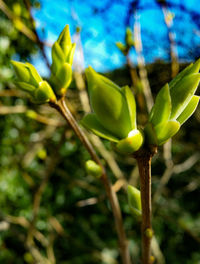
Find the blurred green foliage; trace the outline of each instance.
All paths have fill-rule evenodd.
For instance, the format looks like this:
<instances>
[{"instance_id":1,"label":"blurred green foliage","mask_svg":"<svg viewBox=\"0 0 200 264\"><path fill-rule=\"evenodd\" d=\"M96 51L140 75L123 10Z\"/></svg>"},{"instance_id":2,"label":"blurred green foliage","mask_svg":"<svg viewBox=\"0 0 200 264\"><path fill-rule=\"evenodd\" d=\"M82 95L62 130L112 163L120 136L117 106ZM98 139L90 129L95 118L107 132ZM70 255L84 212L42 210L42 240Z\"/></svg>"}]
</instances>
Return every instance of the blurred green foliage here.
<instances>
[{"instance_id":1,"label":"blurred green foliage","mask_svg":"<svg viewBox=\"0 0 200 264\"><path fill-rule=\"evenodd\" d=\"M38 46L17 30L15 25L1 12L0 17L0 149L0 263L40 263L29 244L28 239L31 232L31 224L35 225L33 243L34 249L38 250L39 257L44 257L53 263L66 264L91 264L95 263L114 264L119 262L117 239L110 207L105 196L105 191L99 180L87 174L84 168L85 161L89 159L89 155L71 130L56 113L47 106L36 106L29 101L24 94L15 89L13 82L13 72L10 66L10 59L30 60L32 55L39 51ZM154 201L153 206L153 227L166 263L200 264L200 215L199 211L200 197L200 174L199 151L200 145L199 136L200 112L198 108L195 114L183 127L173 140L172 153L174 164L180 164L190 158L188 164L176 167L169 180ZM125 228L130 242L130 250L135 264L139 263L140 249L140 225L134 221L129 211L125 189L121 189L118 194L123 214ZM147 68L152 89L154 95L169 79L170 65L160 62L156 62ZM127 182L133 182L138 186L138 174L132 172L136 165L133 158L114 154ZM152 171L153 177L152 181L153 197L160 187L160 180L166 167L161 147L159 154L154 157ZM19 1L18 10L15 1L5 1L9 8L19 14L24 23L31 28L30 20L23 1ZM120 69L107 74L110 78L120 85L131 84L127 69ZM79 121L83 114L77 91L73 88L69 93L68 97L74 107L74 114ZM45 124L41 121L40 116L59 121L61 125L55 126ZM35 210L36 198L42 187L41 203L36 214ZM113 184L116 180L107 165L109 175ZM110 149L109 145L105 142L106 148ZM20 113L12 113L12 109L17 106L13 111Z\"/></svg>"}]
</instances>

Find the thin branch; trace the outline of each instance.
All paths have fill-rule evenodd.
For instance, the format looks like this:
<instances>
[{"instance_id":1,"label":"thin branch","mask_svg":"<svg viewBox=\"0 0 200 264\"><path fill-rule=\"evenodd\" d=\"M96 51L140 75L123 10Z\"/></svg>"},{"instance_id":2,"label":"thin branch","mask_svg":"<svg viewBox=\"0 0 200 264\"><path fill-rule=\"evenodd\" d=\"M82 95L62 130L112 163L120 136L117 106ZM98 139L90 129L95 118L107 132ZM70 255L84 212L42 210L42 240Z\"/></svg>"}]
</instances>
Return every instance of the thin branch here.
<instances>
[{"instance_id":1,"label":"thin branch","mask_svg":"<svg viewBox=\"0 0 200 264\"><path fill-rule=\"evenodd\" d=\"M0 97L21 97L25 96L25 93L21 92L22 91L15 89L17 90L13 89L8 89L10 90L1 90L0 93Z\"/></svg>"},{"instance_id":2,"label":"thin branch","mask_svg":"<svg viewBox=\"0 0 200 264\"><path fill-rule=\"evenodd\" d=\"M155 236L153 236L152 241L152 251L156 259L157 263L161 264L165 264L166 263L165 260L164 256L161 250L158 242Z\"/></svg>"},{"instance_id":3,"label":"thin branch","mask_svg":"<svg viewBox=\"0 0 200 264\"><path fill-rule=\"evenodd\" d=\"M172 153L171 154L172 141L170 138L163 146L163 155L165 162L165 164L168 169L169 166L169 168L173 166Z\"/></svg>"},{"instance_id":4,"label":"thin branch","mask_svg":"<svg viewBox=\"0 0 200 264\"><path fill-rule=\"evenodd\" d=\"M123 264L131 264L130 257L128 248L128 244L125 232L124 230L122 216L118 200L115 192L114 192L107 175L104 167L101 162L100 158L97 155L93 147L86 136L80 128L68 108L65 102L64 98L59 99L56 103L50 105L59 111L64 118L69 124L74 131L77 136L81 141L89 153L91 157L102 169L102 174L101 179L105 188L106 192L107 195L110 202L114 218L119 241L120 252L121 254Z\"/></svg>"},{"instance_id":5,"label":"thin branch","mask_svg":"<svg viewBox=\"0 0 200 264\"><path fill-rule=\"evenodd\" d=\"M155 202L161 194L164 188L169 181L171 177L174 173L177 174L188 170L198 161L200 156L199 152L195 153L182 163L180 164L174 165L172 164L171 166L167 167L163 175L160 180L159 184L153 198L153 202Z\"/></svg>"},{"instance_id":6,"label":"thin branch","mask_svg":"<svg viewBox=\"0 0 200 264\"><path fill-rule=\"evenodd\" d=\"M135 10L134 19L135 17L134 29L134 33L135 49L137 54L137 58L139 70L139 74L143 88L144 95L146 100L146 102L147 108L149 113L153 105L153 97L151 91L150 85L148 80L147 71L145 67L145 61L144 57L142 53L142 48L141 33L140 24L138 20L138 16L136 11Z\"/></svg>"},{"instance_id":7,"label":"thin branch","mask_svg":"<svg viewBox=\"0 0 200 264\"><path fill-rule=\"evenodd\" d=\"M58 120L53 118L49 118L38 113L32 110L28 110L26 106L23 105L9 106L0 105L0 115L15 114L21 114L23 113L27 115L28 117L48 126L62 127L64 124L64 123Z\"/></svg>"},{"instance_id":8,"label":"thin branch","mask_svg":"<svg viewBox=\"0 0 200 264\"><path fill-rule=\"evenodd\" d=\"M11 106L4 106L0 105L0 115L14 114L25 113L27 111L27 107L23 105Z\"/></svg>"},{"instance_id":9,"label":"thin branch","mask_svg":"<svg viewBox=\"0 0 200 264\"><path fill-rule=\"evenodd\" d=\"M170 48L171 67L171 77L174 78L178 73L179 69L178 56L178 52L176 47L175 34L172 30L173 22L173 14L168 10L167 5L162 4L162 2L160 3L162 10L163 14L165 23L168 31L168 37Z\"/></svg>"},{"instance_id":10,"label":"thin branch","mask_svg":"<svg viewBox=\"0 0 200 264\"><path fill-rule=\"evenodd\" d=\"M175 165L173 171L174 173L178 174L185 171L189 170L198 160L199 162L200 154L199 152L197 152L195 153L182 163L180 164Z\"/></svg>"},{"instance_id":11,"label":"thin branch","mask_svg":"<svg viewBox=\"0 0 200 264\"><path fill-rule=\"evenodd\" d=\"M29 229L30 227L30 223L26 218L22 216L18 216L6 215L7 216L3 216L3 218L7 224L12 224L19 225L26 229ZM34 242L33 243L28 245L26 244L27 249L28 249L33 257L37 262L39 264L51 264L48 259L43 256L37 248ZM37 230L34 233L34 237L46 247L48 246L48 241L44 236L44 235Z\"/></svg>"}]
</instances>

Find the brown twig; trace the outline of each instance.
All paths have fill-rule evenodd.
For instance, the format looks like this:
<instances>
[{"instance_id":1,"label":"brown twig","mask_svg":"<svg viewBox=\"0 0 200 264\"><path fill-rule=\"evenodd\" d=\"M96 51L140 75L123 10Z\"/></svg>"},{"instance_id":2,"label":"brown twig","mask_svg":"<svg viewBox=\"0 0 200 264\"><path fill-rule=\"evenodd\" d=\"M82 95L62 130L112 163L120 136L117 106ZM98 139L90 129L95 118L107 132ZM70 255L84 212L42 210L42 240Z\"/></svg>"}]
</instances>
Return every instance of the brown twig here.
<instances>
[{"instance_id":1,"label":"brown twig","mask_svg":"<svg viewBox=\"0 0 200 264\"><path fill-rule=\"evenodd\" d=\"M115 192L114 192L107 175L105 169L100 160L93 147L84 133L80 128L68 108L63 97L55 103L51 104L51 106L55 108L60 113L69 124L74 131L77 136L81 141L89 153L91 157L97 164L101 166L102 170L102 174L101 179L105 188L106 192L107 195L111 205L112 210L114 217L115 224L118 236L119 242L120 251L123 264L130 264L131 262L128 248L128 244L125 232L124 230L122 217L120 208L118 200Z\"/></svg>"},{"instance_id":2,"label":"brown twig","mask_svg":"<svg viewBox=\"0 0 200 264\"><path fill-rule=\"evenodd\" d=\"M152 146L151 148L144 148L135 153L134 157L136 158L138 165L140 177L141 203L142 201L142 222L141 226L142 238L142 263L145 264L151 264L151 241L153 234L151 220L151 161L152 157L156 152L157 151L156 147Z\"/></svg>"}]
</instances>

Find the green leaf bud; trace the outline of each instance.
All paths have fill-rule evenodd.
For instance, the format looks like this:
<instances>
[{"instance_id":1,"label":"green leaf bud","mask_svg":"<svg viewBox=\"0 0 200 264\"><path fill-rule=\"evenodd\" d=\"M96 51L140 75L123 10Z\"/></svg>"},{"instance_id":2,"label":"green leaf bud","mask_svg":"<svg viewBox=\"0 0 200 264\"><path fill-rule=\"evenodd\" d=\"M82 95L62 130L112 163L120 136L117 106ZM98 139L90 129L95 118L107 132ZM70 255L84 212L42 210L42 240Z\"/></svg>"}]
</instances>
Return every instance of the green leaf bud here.
<instances>
[{"instance_id":1,"label":"green leaf bud","mask_svg":"<svg viewBox=\"0 0 200 264\"><path fill-rule=\"evenodd\" d=\"M66 25L65 28L64 28L59 36L59 37L57 41L62 49L65 55L66 54L68 53L71 46L72 45L70 33L69 29L69 25Z\"/></svg>"},{"instance_id":2,"label":"green leaf bud","mask_svg":"<svg viewBox=\"0 0 200 264\"><path fill-rule=\"evenodd\" d=\"M169 84L170 89L176 85L181 79L187 75L193 74L194 73L198 73L200 69L200 59L198 59L194 64L192 63L179 73Z\"/></svg>"},{"instance_id":3,"label":"green leaf bud","mask_svg":"<svg viewBox=\"0 0 200 264\"><path fill-rule=\"evenodd\" d=\"M151 228L147 228L145 231L145 236L149 238L152 238L154 233L153 234L153 230Z\"/></svg>"},{"instance_id":4,"label":"green leaf bud","mask_svg":"<svg viewBox=\"0 0 200 264\"><path fill-rule=\"evenodd\" d=\"M127 49L127 48L124 44L120 42L116 42L116 45L119 50L125 55L126 55L128 50Z\"/></svg>"},{"instance_id":5,"label":"green leaf bud","mask_svg":"<svg viewBox=\"0 0 200 264\"><path fill-rule=\"evenodd\" d=\"M61 59L61 58L65 60L62 62L66 62L72 65L73 59L73 57L75 49L76 44L74 42L72 45L69 29L69 25L66 25L62 32L61 33L58 39L55 43L56 44L54 48L57 53L57 58ZM52 51L52 60L54 64L53 50Z\"/></svg>"},{"instance_id":6,"label":"green leaf bud","mask_svg":"<svg viewBox=\"0 0 200 264\"><path fill-rule=\"evenodd\" d=\"M144 139L143 135L139 130L135 129L130 132L129 131L128 137L125 138L119 141L116 146L117 150L124 154L130 154L140 149L144 141Z\"/></svg>"},{"instance_id":7,"label":"green leaf bud","mask_svg":"<svg viewBox=\"0 0 200 264\"><path fill-rule=\"evenodd\" d=\"M18 80L21 84L23 82L33 86L36 87L37 87L42 80L42 79L37 71L34 66L29 63L24 63L13 61L11 61L12 64L16 73Z\"/></svg>"},{"instance_id":8,"label":"green leaf bud","mask_svg":"<svg viewBox=\"0 0 200 264\"><path fill-rule=\"evenodd\" d=\"M72 65L73 61L74 53L75 53L76 43L73 43L71 47L71 49L69 53L68 54L67 60L70 65Z\"/></svg>"},{"instance_id":9,"label":"green leaf bud","mask_svg":"<svg viewBox=\"0 0 200 264\"><path fill-rule=\"evenodd\" d=\"M133 215L134 216L138 218L139 216L139 219L142 215L141 208L141 195L139 190L133 186L129 185L128 186L127 190L128 196L128 202L130 210Z\"/></svg>"},{"instance_id":10,"label":"green leaf bud","mask_svg":"<svg viewBox=\"0 0 200 264\"><path fill-rule=\"evenodd\" d=\"M200 78L200 74L198 73L200 68L200 59L195 62L195 64L191 64L178 74L170 83L165 85L160 91L157 96L155 103L150 113L149 122L144 129L146 138L149 144L161 145L167 141L171 137L176 134L182 124L192 115L195 110L197 106L199 101L199 96L193 96L199 84Z\"/></svg>"},{"instance_id":11,"label":"green leaf bud","mask_svg":"<svg viewBox=\"0 0 200 264\"><path fill-rule=\"evenodd\" d=\"M188 71L187 75L195 73L199 73L200 67L200 59L198 59L192 66Z\"/></svg>"},{"instance_id":12,"label":"green leaf bud","mask_svg":"<svg viewBox=\"0 0 200 264\"><path fill-rule=\"evenodd\" d=\"M11 61L11 63L15 71L17 77L19 81L24 82L29 82L30 78L30 72L29 70L24 63L19 62L15 61Z\"/></svg>"},{"instance_id":13,"label":"green leaf bud","mask_svg":"<svg viewBox=\"0 0 200 264\"><path fill-rule=\"evenodd\" d=\"M97 73L90 67L86 69L86 75L88 83L89 89L90 100L92 108L96 115L96 117L103 127L110 132L110 133L118 138L125 138L132 129L129 112L125 96L119 87L108 79L101 75Z\"/></svg>"},{"instance_id":14,"label":"green leaf bud","mask_svg":"<svg viewBox=\"0 0 200 264\"><path fill-rule=\"evenodd\" d=\"M176 85L179 81L189 73L193 65L193 63L192 63L183 70L174 78L170 81L169 85L170 89Z\"/></svg>"},{"instance_id":15,"label":"green leaf bud","mask_svg":"<svg viewBox=\"0 0 200 264\"><path fill-rule=\"evenodd\" d=\"M122 91L126 99L127 104L129 112L129 113L131 124L132 129L136 129L137 128L136 119L136 104L134 96L132 92L128 86L126 86L122 88Z\"/></svg>"},{"instance_id":16,"label":"green leaf bud","mask_svg":"<svg viewBox=\"0 0 200 264\"><path fill-rule=\"evenodd\" d=\"M26 115L28 117L32 119L35 119L35 121L37 117L37 113L35 111L31 110L27 110Z\"/></svg>"},{"instance_id":17,"label":"green leaf bud","mask_svg":"<svg viewBox=\"0 0 200 264\"><path fill-rule=\"evenodd\" d=\"M32 85L24 82L16 82L16 85L21 89L25 91L30 93L34 92L35 88L36 90L35 86Z\"/></svg>"},{"instance_id":18,"label":"green leaf bud","mask_svg":"<svg viewBox=\"0 0 200 264\"><path fill-rule=\"evenodd\" d=\"M36 103L40 103L38 104L49 102L54 102L56 101L56 97L51 87L48 83L49 82L43 81L39 83L39 87L35 90L33 98L33 101Z\"/></svg>"},{"instance_id":19,"label":"green leaf bud","mask_svg":"<svg viewBox=\"0 0 200 264\"><path fill-rule=\"evenodd\" d=\"M52 70L55 75L59 69L63 64L65 61L65 56L59 44L57 43L59 42L55 42L52 48L52 62L53 62L51 67L51 71Z\"/></svg>"},{"instance_id":20,"label":"green leaf bud","mask_svg":"<svg viewBox=\"0 0 200 264\"><path fill-rule=\"evenodd\" d=\"M155 126L155 132L157 137L158 145L161 145L165 143L165 142L176 134L180 128L180 123L176 121L167 121L169 122L158 124L160 125Z\"/></svg>"},{"instance_id":21,"label":"green leaf bud","mask_svg":"<svg viewBox=\"0 0 200 264\"><path fill-rule=\"evenodd\" d=\"M189 117L193 114L197 107L199 102L199 96L196 96L194 95L184 110L179 116L177 119L177 120L181 125L186 121L188 121L186 120L190 118Z\"/></svg>"},{"instance_id":22,"label":"green leaf bud","mask_svg":"<svg viewBox=\"0 0 200 264\"><path fill-rule=\"evenodd\" d=\"M64 95L66 93L67 89L69 86L71 82L72 78L72 69L70 64L68 63L64 63L58 72L56 76L57 84L56 86L55 84L56 93L59 95Z\"/></svg>"},{"instance_id":23,"label":"green leaf bud","mask_svg":"<svg viewBox=\"0 0 200 264\"><path fill-rule=\"evenodd\" d=\"M94 113L86 115L81 122L83 126L92 131L93 133L110 141L116 143L114 146L119 152L128 154L136 151L142 146L144 139L143 134L137 129L136 118L136 106L135 99L133 94L128 86L121 88L111 81L103 76L97 73L90 67L86 71L86 75L88 83L89 89L89 93L92 109Z\"/></svg>"},{"instance_id":24,"label":"green leaf bud","mask_svg":"<svg viewBox=\"0 0 200 264\"><path fill-rule=\"evenodd\" d=\"M37 84L42 81L42 78L41 77L34 66L31 64L27 62L25 63L26 65L29 69L32 76L32 77L36 83Z\"/></svg>"},{"instance_id":25,"label":"green leaf bud","mask_svg":"<svg viewBox=\"0 0 200 264\"><path fill-rule=\"evenodd\" d=\"M50 85L45 81L43 81L39 74L33 65L29 63L23 63L12 61L12 64L15 70L18 80L16 84L19 88L27 92L31 95L32 101L35 103L45 103L51 101L51 102L55 102L56 101L56 97Z\"/></svg>"},{"instance_id":26,"label":"green leaf bud","mask_svg":"<svg viewBox=\"0 0 200 264\"><path fill-rule=\"evenodd\" d=\"M93 176L98 178L101 177L102 173L102 169L97 163L92 160L88 160L85 164L86 170L88 173L89 174Z\"/></svg>"},{"instance_id":27,"label":"green leaf bud","mask_svg":"<svg viewBox=\"0 0 200 264\"><path fill-rule=\"evenodd\" d=\"M170 89L171 100L172 104L172 109L170 119L176 119L183 111L184 110L194 94L198 86L200 79L200 74L194 73L196 74L192 74L188 75L182 79L174 86Z\"/></svg>"},{"instance_id":28,"label":"green leaf bud","mask_svg":"<svg viewBox=\"0 0 200 264\"><path fill-rule=\"evenodd\" d=\"M52 48L52 64L51 69L52 73L51 76L51 80L53 84L53 87L57 95L62 96L64 96L71 82L72 78L72 70L71 65L72 67L73 60L76 44L71 42L71 39L69 30L69 26L67 25L63 30L60 35L58 39L54 44Z\"/></svg>"},{"instance_id":29,"label":"green leaf bud","mask_svg":"<svg viewBox=\"0 0 200 264\"><path fill-rule=\"evenodd\" d=\"M133 34L132 30L128 27L126 30L126 35L125 40L128 47L134 46L134 43Z\"/></svg>"},{"instance_id":30,"label":"green leaf bud","mask_svg":"<svg viewBox=\"0 0 200 264\"><path fill-rule=\"evenodd\" d=\"M153 125L157 125L161 123L166 122L168 121L171 113L171 99L169 91L169 86L167 83L159 92L156 98L155 104L154 105L150 114L150 121Z\"/></svg>"}]
</instances>

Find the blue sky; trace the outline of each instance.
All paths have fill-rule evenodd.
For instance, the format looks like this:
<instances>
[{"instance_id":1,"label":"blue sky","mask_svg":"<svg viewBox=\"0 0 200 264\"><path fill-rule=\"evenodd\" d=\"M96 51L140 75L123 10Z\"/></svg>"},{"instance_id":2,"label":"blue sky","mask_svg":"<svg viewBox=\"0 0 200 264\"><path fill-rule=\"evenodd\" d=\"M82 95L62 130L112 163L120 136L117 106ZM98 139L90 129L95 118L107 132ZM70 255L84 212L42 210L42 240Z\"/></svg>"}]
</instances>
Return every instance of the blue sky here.
<instances>
[{"instance_id":1,"label":"blue sky","mask_svg":"<svg viewBox=\"0 0 200 264\"><path fill-rule=\"evenodd\" d=\"M125 62L125 60L116 47L115 42L124 40L125 27L128 8L131 0L115 0L111 1L99 0L58 0L54 1L46 0L41 0L41 9L32 11L37 23L37 31L42 39L51 44L55 41L66 24L70 25L71 36L73 36L77 26L81 27L81 38L83 46L84 56L84 67L90 65L98 71L105 72L122 66ZM167 31L165 26L161 10L154 0L139 0L139 12L145 60L148 64L158 59L169 60L168 48ZM196 7L199 5L199 0L171 0L171 3L184 6L189 12L182 11L178 8L171 6L170 11L175 14L173 29L175 33L178 44L178 51L180 60L192 60L196 56L195 51L200 44L200 37L198 33L200 29L192 20L191 10L197 17L200 13ZM33 62L39 69L41 74L48 75L47 70L41 58L37 56L33 58ZM131 52L132 60L136 63L136 57L134 51ZM46 48L47 55L51 60L50 48ZM80 62L78 49L76 55L76 60ZM133 18L130 22L130 26L133 27Z\"/></svg>"}]
</instances>

